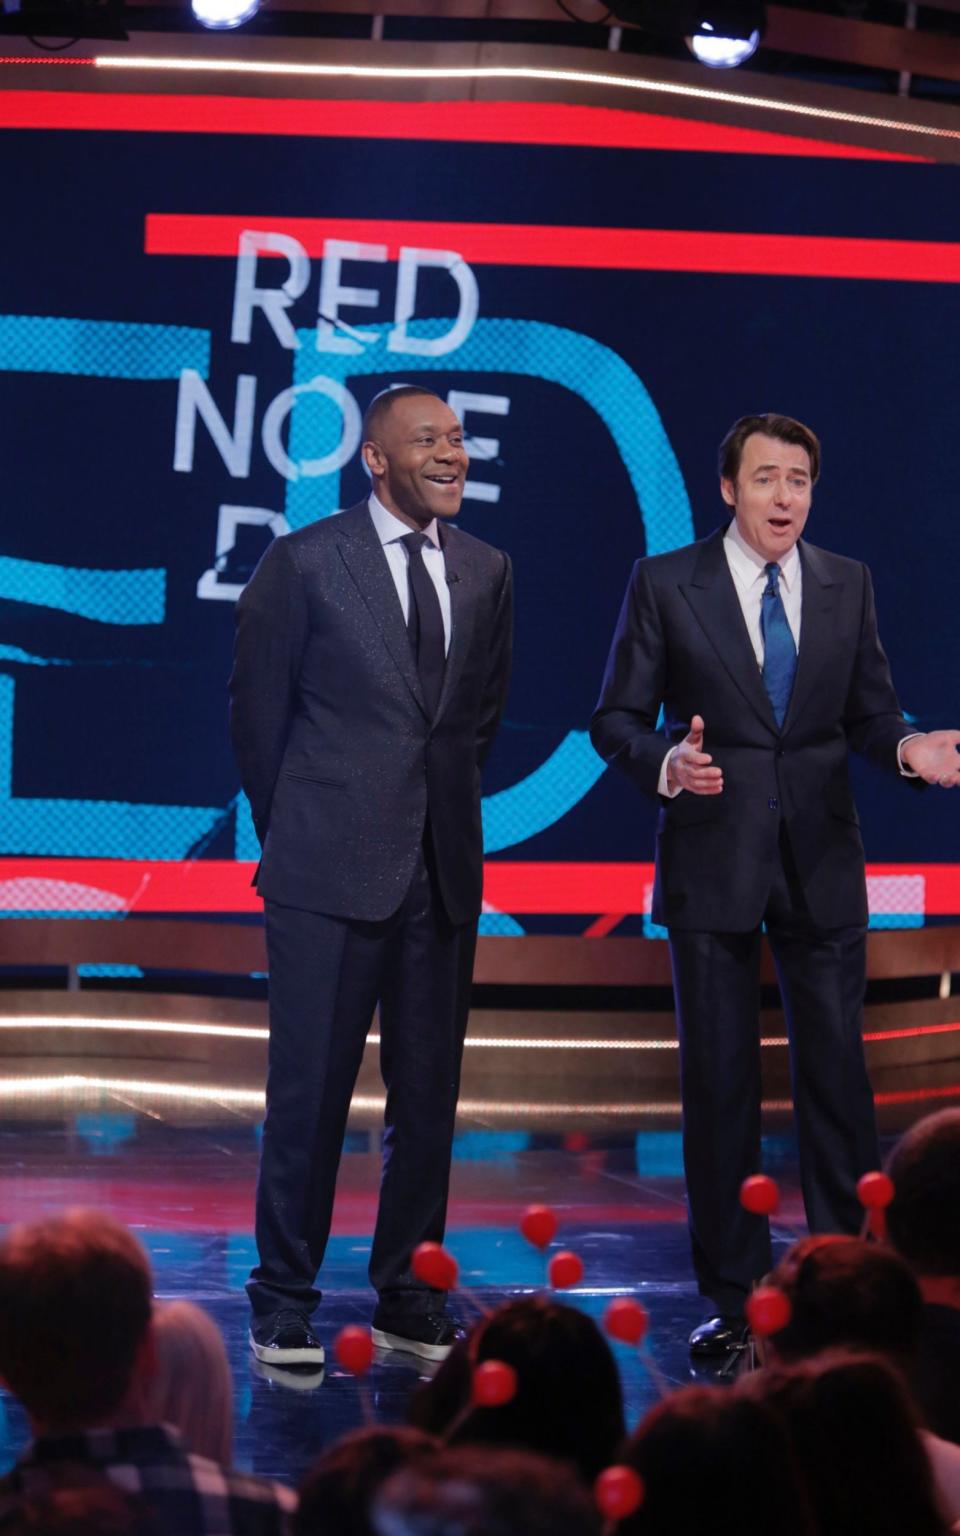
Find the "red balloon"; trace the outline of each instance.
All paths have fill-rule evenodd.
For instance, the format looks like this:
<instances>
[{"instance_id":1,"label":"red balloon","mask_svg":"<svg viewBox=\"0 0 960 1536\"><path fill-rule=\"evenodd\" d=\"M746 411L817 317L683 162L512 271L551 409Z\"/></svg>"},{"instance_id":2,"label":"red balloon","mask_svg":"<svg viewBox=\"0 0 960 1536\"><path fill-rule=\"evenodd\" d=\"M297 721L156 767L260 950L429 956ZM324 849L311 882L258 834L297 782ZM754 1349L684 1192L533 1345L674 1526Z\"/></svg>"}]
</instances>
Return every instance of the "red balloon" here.
<instances>
[{"instance_id":1,"label":"red balloon","mask_svg":"<svg viewBox=\"0 0 960 1536\"><path fill-rule=\"evenodd\" d=\"M564 1289L576 1285L582 1280L584 1273L583 1263L579 1256L572 1251L564 1250L553 1255L549 1262L548 1269L549 1283L553 1289Z\"/></svg>"},{"instance_id":2,"label":"red balloon","mask_svg":"<svg viewBox=\"0 0 960 1536\"><path fill-rule=\"evenodd\" d=\"M600 1473L594 1484L594 1499L605 1519L613 1521L623 1519L636 1511L643 1502L645 1491L642 1479L633 1468L623 1465L612 1465Z\"/></svg>"},{"instance_id":3,"label":"red balloon","mask_svg":"<svg viewBox=\"0 0 960 1536\"><path fill-rule=\"evenodd\" d=\"M868 1210L884 1209L892 1202L895 1192L893 1183L889 1176L881 1171L872 1171L864 1174L858 1181L857 1192L861 1204Z\"/></svg>"},{"instance_id":4,"label":"red balloon","mask_svg":"<svg viewBox=\"0 0 960 1536\"><path fill-rule=\"evenodd\" d=\"M459 1272L457 1262L443 1246L434 1242L422 1242L413 1252L411 1266L416 1277L432 1288L439 1290L450 1290L456 1288Z\"/></svg>"},{"instance_id":5,"label":"red balloon","mask_svg":"<svg viewBox=\"0 0 960 1536\"><path fill-rule=\"evenodd\" d=\"M549 1206L533 1204L527 1207L521 1217L519 1225L521 1233L530 1244L544 1250L555 1236L558 1224L555 1212Z\"/></svg>"},{"instance_id":6,"label":"red balloon","mask_svg":"<svg viewBox=\"0 0 960 1536\"><path fill-rule=\"evenodd\" d=\"M779 1187L775 1181L767 1175L759 1174L746 1178L741 1185L740 1194L740 1202L744 1209L754 1214L769 1215L778 1210L780 1201Z\"/></svg>"},{"instance_id":7,"label":"red balloon","mask_svg":"<svg viewBox=\"0 0 960 1536\"><path fill-rule=\"evenodd\" d=\"M605 1311L603 1321L605 1330L610 1336L627 1344L636 1346L644 1339L649 1327L649 1315L641 1303L630 1297L620 1297L610 1302Z\"/></svg>"},{"instance_id":8,"label":"red balloon","mask_svg":"<svg viewBox=\"0 0 960 1536\"><path fill-rule=\"evenodd\" d=\"M780 1331L790 1322L792 1309L788 1296L776 1286L761 1286L752 1292L745 1303L745 1316L752 1332L758 1338L768 1337Z\"/></svg>"},{"instance_id":9,"label":"red balloon","mask_svg":"<svg viewBox=\"0 0 960 1536\"><path fill-rule=\"evenodd\" d=\"M358 1376L364 1374L372 1363L374 1352L373 1342L369 1331L361 1326L349 1325L341 1329L334 1341L334 1353L338 1362L346 1371Z\"/></svg>"},{"instance_id":10,"label":"red balloon","mask_svg":"<svg viewBox=\"0 0 960 1536\"><path fill-rule=\"evenodd\" d=\"M501 1360L487 1360L476 1366L473 1372L471 1392L473 1404L484 1407L494 1407L501 1406L513 1400L517 1390L517 1374L513 1367Z\"/></svg>"}]
</instances>

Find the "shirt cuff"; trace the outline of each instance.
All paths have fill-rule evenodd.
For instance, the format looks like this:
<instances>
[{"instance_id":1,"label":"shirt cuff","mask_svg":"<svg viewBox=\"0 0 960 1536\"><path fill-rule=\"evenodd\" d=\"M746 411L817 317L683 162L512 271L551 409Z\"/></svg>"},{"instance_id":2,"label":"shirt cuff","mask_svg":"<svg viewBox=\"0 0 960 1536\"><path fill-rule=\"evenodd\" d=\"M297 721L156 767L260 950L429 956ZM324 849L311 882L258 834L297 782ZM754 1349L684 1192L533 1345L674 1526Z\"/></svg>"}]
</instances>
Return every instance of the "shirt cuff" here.
<instances>
[{"instance_id":1,"label":"shirt cuff","mask_svg":"<svg viewBox=\"0 0 960 1536\"><path fill-rule=\"evenodd\" d=\"M927 733L916 732L901 738L897 745L897 764L900 775L909 778L920 778L919 774L904 764L901 753L902 748L906 743Z\"/></svg>"},{"instance_id":2,"label":"shirt cuff","mask_svg":"<svg viewBox=\"0 0 960 1536\"><path fill-rule=\"evenodd\" d=\"M661 767L658 784L658 795L667 798L674 798L682 792L682 786L678 785L672 789L668 787L668 769L670 761L677 747L672 747L665 755Z\"/></svg>"}]
</instances>

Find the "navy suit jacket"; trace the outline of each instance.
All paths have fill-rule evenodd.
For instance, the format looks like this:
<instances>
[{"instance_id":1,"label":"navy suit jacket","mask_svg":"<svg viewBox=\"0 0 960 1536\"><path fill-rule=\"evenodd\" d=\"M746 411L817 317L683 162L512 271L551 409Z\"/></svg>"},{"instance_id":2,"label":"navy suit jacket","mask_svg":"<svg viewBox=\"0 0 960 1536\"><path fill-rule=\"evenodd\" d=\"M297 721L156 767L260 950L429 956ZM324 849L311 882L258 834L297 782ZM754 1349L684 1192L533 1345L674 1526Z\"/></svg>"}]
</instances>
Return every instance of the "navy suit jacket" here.
<instances>
[{"instance_id":1,"label":"navy suit jacket","mask_svg":"<svg viewBox=\"0 0 960 1536\"><path fill-rule=\"evenodd\" d=\"M452 614L452 632L441 697L434 720L428 717L398 595L366 502L272 542L239 600L230 712L232 742L263 852L256 880L260 895L284 905L358 920L381 921L398 909L409 886L428 815L441 896L449 918L458 924L474 920L481 909L482 861L480 770L505 704L512 647L512 574L508 556L451 525L440 525Z\"/></svg>"},{"instance_id":2,"label":"navy suit jacket","mask_svg":"<svg viewBox=\"0 0 960 1536\"><path fill-rule=\"evenodd\" d=\"M621 612L590 734L598 753L654 796L665 751L685 736L694 713L704 716L706 750L723 770L724 790L719 796L660 797L653 918L680 930L750 931L762 921L783 821L811 917L823 929L867 921L864 852L847 770L850 747L896 772L896 744L911 731L900 709L878 634L871 577L865 565L799 541L803 580L798 667L783 729L776 724L725 556L722 529L700 542L635 563ZM666 737L656 726L662 704Z\"/></svg>"}]
</instances>

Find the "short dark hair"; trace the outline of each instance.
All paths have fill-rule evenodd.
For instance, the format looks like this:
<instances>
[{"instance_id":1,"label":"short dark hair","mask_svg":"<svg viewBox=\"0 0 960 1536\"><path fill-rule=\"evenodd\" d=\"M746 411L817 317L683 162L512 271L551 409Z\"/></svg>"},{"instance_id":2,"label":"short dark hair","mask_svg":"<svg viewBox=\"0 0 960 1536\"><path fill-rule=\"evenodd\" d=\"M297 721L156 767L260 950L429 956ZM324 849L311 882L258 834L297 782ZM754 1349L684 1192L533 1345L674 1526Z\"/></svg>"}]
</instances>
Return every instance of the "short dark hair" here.
<instances>
[{"instance_id":1,"label":"short dark hair","mask_svg":"<svg viewBox=\"0 0 960 1536\"><path fill-rule=\"evenodd\" d=\"M437 400L442 399L434 391L417 385L401 384L381 391L375 396L367 407L363 417L361 435L361 442L376 440L377 433L383 429L384 424L397 400L423 396Z\"/></svg>"},{"instance_id":2,"label":"short dark hair","mask_svg":"<svg viewBox=\"0 0 960 1536\"><path fill-rule=\"evenodd\" d=\"M825 1532L909 1533L913 1536L945 1536L947 1527L938 1507L933 1471L918 1430L918 1418L900 1374L881 1358L844 1352L825 1352L800 1363L765 1368L735 1384L734 1395L762 1400L783 1417L813 1511L815 1530Z\"/></svg>"},{"instance_id":3,"label":"short dark hair","mask_svg":"<svg viewBox=\"0 0 960 1536\"><path fill-rule=\"evenodd\" d=\"M887 1167L895 1188L894 1198L886 1211L886 1226L889 1241L917 1274L960 1276L960 1109L947 1109L922 1119L904 1134L890 1156Z\"/></svg>"},{"instance_id":4,"label":"short dark hair","mask_svg":"<svg viewBox=\"0 0 960 1536\"><path fill-rule=\"evenodd\" d=\"M414 1531L423 1536L526 1536L601 1536L601 1518L589 1492L572 1469L540 1455L507 1447L471 1445L447 1449L395 1474L384 1485L374 1502L372 1525L378 1536L407 1536Z\"/></svg>"},{"instance_id":5,"label":"short dark hair","mask_svg":"<svg viewBox=\"0 0 960 1536\"><path fill-rule=\"evenodd\" d=\"M448 1437L451 1444L489 1444L523 1446L574 1465L589 1482L612 1460L625 1431L620 1376L608 1342L595 1321L579 1309L545 1296L512 1298L474 1326L465 1347L453 1351L430 1383L415 1396L410 1409L410 1418L424 1428ZM470 1393L473 1365L499 1359L517 1372L517 1390L511 1401L494 1408L471 1406Z\"/></svg>"},{"instance_id":6,"label":"short dark hair","mask_svg":"<svg viewBox=\"0 0 960 1536\"><path fill-rule=\"evenodd\" d=\"M646 1493L638 1511L617 1525L618 1536L668 1536L695 1531L737 1532L739 1536L807 1536L813 1529L786 1429L773 1409L721 1386L688 1386L675 1391L649 1411L627 1441L621 1460L639 1473Z\"/></svg>"},{"instance_id":7,"label":"short dark hair","mask_svg":"<svg viewBox=\"0 0 960 1536\"><path fill-rule=\"evenodd\" d=\"M922 1311L920 1291L908 1265L891 1249L847 1237L812 1236L795 1243L774 1269L769 1282L784 1292L791 1303L791 1319L771 1340L778 1358L797 1361L834 1346L869 1351L889 1358L906 1370L917 1351Z\"/></svg>"},{"instance_id":8,"label":"short dark hair","mask_svg":"<svg viewBox=\"0 0 960 1536\"><path fill-rule=\"evenodd\" d=\"M821 464L821 448L819 440L810 428L791 417L769 412L744 416L734 423L721 442L718 454L719 471L721 478L735 481L740 467L743 449L748 437L758 433L766 435L779 441L804 448L808 452L812 483L816 483L819 477Z\"/></svg>"},{"instance_id":9,"label":"short dark hair","mask_svg":"<svg viewBox=\"0 0 960 1536\"><path fill-rule=\"evenodd\" d=\"M300 1486L297 1512L292 1518L292 1536L370 1536L370 1508L381 1485L402 1467L419 1465L423 1460L439 1453L440 1441L420 1430L404 1426L372 1426L344 1435L324 1451L310 1469Z\"/></svg>"},{"instance_id":10,"label":"short dark hair","mask_svg":"<svg viewBox=\"0 0 960 1536\"><path fill-rule=\"evenodd\" d=\"M119 1407L131 1383L136 1355L151 1318L151 1273L144 1248L123 1225L104 1213L76 1208L52 1219L13 1227L0 1242L0 1372L33 1419L47 1426L86 1427L108 1417Z\"/></svg>"}]
</instances>

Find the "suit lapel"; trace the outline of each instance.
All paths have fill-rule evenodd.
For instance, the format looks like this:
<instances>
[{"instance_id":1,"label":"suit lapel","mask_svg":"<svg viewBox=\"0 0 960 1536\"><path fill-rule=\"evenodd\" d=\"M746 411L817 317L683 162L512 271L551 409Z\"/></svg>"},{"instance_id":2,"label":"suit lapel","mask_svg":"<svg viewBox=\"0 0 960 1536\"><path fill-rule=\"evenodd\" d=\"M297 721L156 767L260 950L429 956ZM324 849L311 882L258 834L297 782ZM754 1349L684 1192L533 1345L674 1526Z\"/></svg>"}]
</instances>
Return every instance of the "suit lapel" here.
<instances>
[{"instance_id":1,"label":"suit lapel","mask_svg":"<svg viewBox=\"0 0 960 1536\"><path fill-rule=\"evenodd\" d=\"M469 647L474 625L476 596L471 578L472 574L470 561L465 555L464 542L455 529L441 523L440 534L451 604L451 642L446 661L443 684L435 718L440 718L458 682Z\"/></svg>"},{"instance_id":2,"label":"suit lapel","mask_svg":"<svg viewBox=\"0 0 960 1536\"><path fill-rule=\"evenodd\" d=\"M799 548L803 575L800 640L797 669L783 730L788 731L814 688L820 674L834 652L834 631L833 618L842 590L842 583L835 583L832 579L821 551L800 541Z\"/></svg>"},{"instance_id":3,"label":"suit lapel","mask_svg":"<svg viewBox=\"0 0 960 1536\"><path fill-rule=\"evenodd\" d=\"M766 725L776 732L777 728L772 706L763 685L761 674L723 548L724 529L719 531L705 541L700 551L691 581L681 588L695 616L731 678Z\"/></svg>"},{"instance_id":4,"label":"suit lapel","mask_svg":"<svg viewBox=\"0 0 960 1536\"><path fill-rule=\"evenodd\" d=\"M387 649L419 707L426 716L426 707L399 597L384 553L365 502L340 515L340 553L363 601L380 631Z\"/></svg>"}]
</instances>

